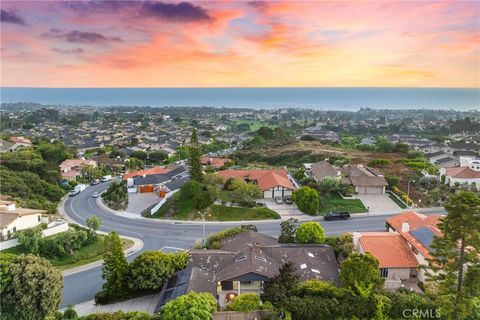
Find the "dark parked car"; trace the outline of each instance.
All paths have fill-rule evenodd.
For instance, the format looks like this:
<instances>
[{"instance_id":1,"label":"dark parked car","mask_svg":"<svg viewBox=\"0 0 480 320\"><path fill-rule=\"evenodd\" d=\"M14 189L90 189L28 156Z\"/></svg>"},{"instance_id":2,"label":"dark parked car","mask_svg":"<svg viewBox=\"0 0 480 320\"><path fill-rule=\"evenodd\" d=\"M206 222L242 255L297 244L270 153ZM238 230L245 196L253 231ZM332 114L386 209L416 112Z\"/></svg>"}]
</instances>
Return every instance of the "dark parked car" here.
<instances>
[{"instance_id":1,"label":"dark parked car","mask_svg":"<svg viewBox=\"0 0 480 320\"><path fill-rule=\"evenodd\" d=\"M350 213L348 212L337 212L333 211L324 215L324 220L328 221L333 220L346 220L350 218Z\"/></svg>"},{"instance_id":2,"label":"dark parked car","mask_svg":"<svg viewBox=\"0 0 480 320\"><path fill-rule=\"evenodd\" d=\"M288 204L292 204L293 202L291 198L291 196L285 196L284 199L285 203Z\"/></svg>"}]
</instances>

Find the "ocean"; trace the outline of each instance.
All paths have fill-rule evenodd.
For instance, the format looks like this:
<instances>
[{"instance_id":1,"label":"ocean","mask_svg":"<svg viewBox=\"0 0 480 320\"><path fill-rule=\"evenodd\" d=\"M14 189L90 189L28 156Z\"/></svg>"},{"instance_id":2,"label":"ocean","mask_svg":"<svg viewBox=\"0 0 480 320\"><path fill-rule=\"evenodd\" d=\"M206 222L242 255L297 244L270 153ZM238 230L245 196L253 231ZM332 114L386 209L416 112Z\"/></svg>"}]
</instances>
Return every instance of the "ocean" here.
<instances>
[{"instance_id":1,"label":"ocean","mask_svg":"<svg viewBox=\"0 0 480 320\"><path fill-rule=\"evenodd\" d=\"M5 103L12 102L33 102L43 104L78 105L113 106L149 106L154 107L177 106L241 107L260 109L265 108L307 108L323 110L349 110L354 111L362 108L385 109L443 109L466 110L480 110L480 89L476 88L24 88L2 87L0 91L0 100Z\"/></svg>"}]
</instances>

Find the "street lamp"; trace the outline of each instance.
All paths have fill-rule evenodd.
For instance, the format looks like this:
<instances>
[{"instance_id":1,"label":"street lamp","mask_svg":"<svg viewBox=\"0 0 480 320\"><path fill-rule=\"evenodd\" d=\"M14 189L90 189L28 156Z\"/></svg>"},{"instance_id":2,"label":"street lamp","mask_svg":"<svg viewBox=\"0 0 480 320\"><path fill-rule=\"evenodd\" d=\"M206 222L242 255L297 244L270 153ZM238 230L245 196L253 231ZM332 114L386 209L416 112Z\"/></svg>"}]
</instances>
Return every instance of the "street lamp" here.
<instances>
[{"instance_id":1,"label":"street lamp","mask_svg":"<svg viewBox=\"0 0 480 320\"><path fill-rule=\"evenodd\" d=\"M415 180L410 180L408 181L407 190L407 205L410 209L411 208L409 204L408 203L410 199L410 184L411 182L415 183Z\"/></svg>"}]
</instances>

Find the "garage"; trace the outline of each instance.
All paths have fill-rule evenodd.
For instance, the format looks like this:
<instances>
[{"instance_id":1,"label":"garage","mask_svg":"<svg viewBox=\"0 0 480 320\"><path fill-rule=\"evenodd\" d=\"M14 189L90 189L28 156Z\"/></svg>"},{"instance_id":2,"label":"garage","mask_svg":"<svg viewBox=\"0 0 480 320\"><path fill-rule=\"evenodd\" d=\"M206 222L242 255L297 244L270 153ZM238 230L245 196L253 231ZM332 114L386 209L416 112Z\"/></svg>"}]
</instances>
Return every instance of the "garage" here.
<instances>
[{"instance_id":1,"label":"garage","mask_svg":"<svg viewBox=\"0 0 480 320\"><path fill-rule=\"evenodd\" d=\"M153 192L154 190L154 189L153 185L143 185L145 186L140 186L138 187L139 193L144 193Z\"/></svg>"},{"instance_id":2,"label":"garage","mask_svg":"<svg viewBox=\"0 0 480 320\"><path fill-rule=\"evenodd\" d=\"M365 187L365 193L368 194L383 194L384 192L384 187Z\"/></svg>"}]
</instances>

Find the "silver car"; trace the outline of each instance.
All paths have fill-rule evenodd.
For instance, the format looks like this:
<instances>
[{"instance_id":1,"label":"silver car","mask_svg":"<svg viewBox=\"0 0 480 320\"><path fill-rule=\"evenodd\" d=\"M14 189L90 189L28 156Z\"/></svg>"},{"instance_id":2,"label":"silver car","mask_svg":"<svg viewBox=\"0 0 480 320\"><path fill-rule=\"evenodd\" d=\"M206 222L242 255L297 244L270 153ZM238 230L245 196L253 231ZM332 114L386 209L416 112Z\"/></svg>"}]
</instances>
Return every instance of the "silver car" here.
<instances>
[{"instance_id":1,"label":"silver car","mask_svg":"<svg viewBox=\"0 0 480 320\"><path fill-rule=\"evenodd\" d=\"M283 198L280 196L278 196L274 198L275 202L278 204L283 204Z\"/></svg>"},{"instance_id":2,"label":"silver car","mask_svg":"<svg viewBox=\"0 0 480 320\"><path fill-rule=\"evenodd\" d=\"M94 192L92 196L94 198L98 198L99 197L99 193L98 192Z\"/></svg>"}]
</instances>

